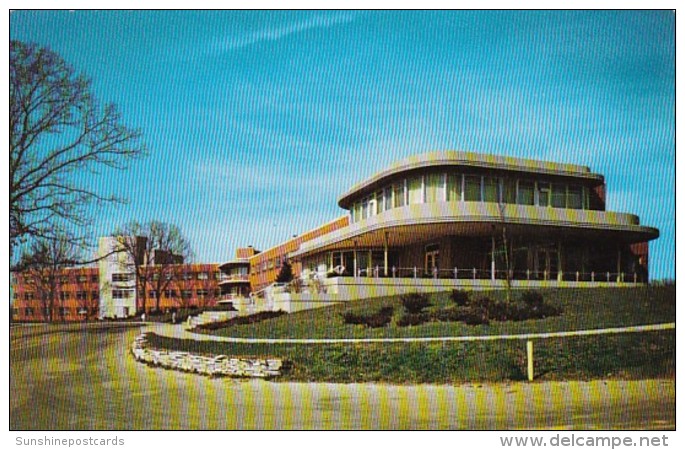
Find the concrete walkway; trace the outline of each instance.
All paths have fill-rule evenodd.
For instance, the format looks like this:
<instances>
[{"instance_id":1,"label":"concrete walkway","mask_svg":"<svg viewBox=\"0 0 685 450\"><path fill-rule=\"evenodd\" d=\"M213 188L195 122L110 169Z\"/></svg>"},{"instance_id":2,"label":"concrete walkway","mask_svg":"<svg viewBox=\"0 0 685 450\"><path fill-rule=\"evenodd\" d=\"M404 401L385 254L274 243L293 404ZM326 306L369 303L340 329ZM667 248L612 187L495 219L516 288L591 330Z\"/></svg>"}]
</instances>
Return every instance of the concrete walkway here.
<instances>
[{"instance_id":1,"label":"concrete walkway","mask_svg":"<svg viewBox=\"0 0 685 450\"><path fill-rule=\"evenodd\" d=\"M186 330L186 324L142 323L146 331L153 332L161 336L182 339L190 339L200 341L211 341L240 343L271 344L322 344L355 343L412 342L480 341L544 339L564 337L627 333L657 331L675 329L675 322L668 323L612 328L569 331L561 332L516 334L496 335L464 336L388 338L337 338L295 339L283 338L279 339L261 338L248 338L228 337L196 333Z\"/></svg>"}]
</instances>

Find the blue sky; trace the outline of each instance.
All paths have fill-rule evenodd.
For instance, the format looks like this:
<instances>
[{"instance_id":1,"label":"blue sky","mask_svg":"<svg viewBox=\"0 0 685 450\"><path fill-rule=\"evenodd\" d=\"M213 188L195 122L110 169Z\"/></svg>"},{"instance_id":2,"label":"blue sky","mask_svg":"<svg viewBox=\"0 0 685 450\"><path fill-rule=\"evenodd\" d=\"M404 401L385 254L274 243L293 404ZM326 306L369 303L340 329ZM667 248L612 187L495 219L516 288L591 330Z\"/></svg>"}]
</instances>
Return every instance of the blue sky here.
<instances>
[{"instance_id":1,"label":"blue sky","mask_svg":"<svg viewBox=\"0 0 685 450\"><path fill-rule=\"evenodd\" d=\"M364 11L97 11L93 12L19 11L10 15L10 37L48 46L93 80L93 90L100 100L118 104L127 125L142 129L150 155L124 171L107 171L92 180L98 189L128 198L129 204L97 211L93 234L107 234L126 221L158 219L178 224L191 240L198 261L221 262L232 258L236 247L251 244L263 249L345 213L335 200L352 185L407 155L442 149L465 150L581 164L605 175L608 187L608 209L639 214L642 223L659 228L662 236L650 246L653 277L675 277L675 16L669 11L608 11L592 12L496 11L386 12Z\"/></svg>"}]
</instances>

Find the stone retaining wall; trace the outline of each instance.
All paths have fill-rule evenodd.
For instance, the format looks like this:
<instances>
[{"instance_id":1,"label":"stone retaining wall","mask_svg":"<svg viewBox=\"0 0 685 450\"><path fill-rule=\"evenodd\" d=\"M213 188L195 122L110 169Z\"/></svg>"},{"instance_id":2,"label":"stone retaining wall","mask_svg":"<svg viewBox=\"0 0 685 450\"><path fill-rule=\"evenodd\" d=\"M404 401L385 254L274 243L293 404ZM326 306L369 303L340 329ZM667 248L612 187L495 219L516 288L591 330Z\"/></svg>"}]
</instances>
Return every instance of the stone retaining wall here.
<instances>
[{"instance_id":1,"label":"stone retaining wall","mask_svg":"<svg viewBox=\"0 0 685 450\"><path fill-rule=\"evenodd\" d=\"M135 338L131 351L136 360L152 366L177 370L204 375L218 377L226 376L231 377L245 377L268 378L279 376L283 367L283 361L279 359L261 359L229 357L225 355L211 356L198 355L187 352L163 350L147 347L147 333L143 333Z\"/></svg>"}]
</instances>

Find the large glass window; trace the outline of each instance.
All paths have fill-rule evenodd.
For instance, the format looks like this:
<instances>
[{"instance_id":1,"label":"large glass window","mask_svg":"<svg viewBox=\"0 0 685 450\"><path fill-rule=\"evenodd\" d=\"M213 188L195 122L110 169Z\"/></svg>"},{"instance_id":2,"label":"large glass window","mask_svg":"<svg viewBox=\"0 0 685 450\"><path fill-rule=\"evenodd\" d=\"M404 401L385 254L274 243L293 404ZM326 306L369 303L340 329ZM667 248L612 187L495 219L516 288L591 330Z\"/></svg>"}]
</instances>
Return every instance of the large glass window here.
<instances>
[{"instance_id":1,"label":"large glass window","mask_svg":"<svg viewBox=\"0 0 685 450\"><path fill-rule=\"evenodd\" d=\"M481 177L472 175L465 175L464 196L464 201L481 201Z\"/></svg>"},{"instance_id":2,"label":"large glass window","mask_svg":"<svg viewBox=\"0 0 685 450\"><path fill-rule=\"evenodd\" d=\"M405 206L404 180L403 180L393 185L393 197L394 207L401 207Z\"/></svg>"},{"instance_id":3,"label":"large glass window","mask_svg":"<svg viewBox=\"0 0 685 450\"><path fill-rule=\"evenodd\" d=\"M444 174L440 173L427 174L425 178L426 188L426 202L429 203L433 202L444 201L445 197L444 180Z\"/></svg>"},{"instance_id":4,"label":"large glass window","mask_svg":"<svg viewBox=\"0 0 685 450\"><path fill-rule=\"evenodd\" d=\"M376 197L377 213L382 213L385 209L384 194L384 190L380 190L376 192Z\"/></svg>"},{"instance_id":5,"label":"large glass window","mask_svg":"<svg viewBox=\"0 0 685 450\"><path fill-rule=\"evenodd\" d=\"M455 174L451 173L447 175L447 200L451 202L457 201L461 201L462 182L462 178L460 174Z\"/></svg>"},{"instance_id":6,"label":"large glass window","mask_svg":"<svg viewBox=\"0 0 685 450\"><path fill-rule=\"evenodd\" d=\"M551 203L552 207L559 208L566 208L566 185L556 183L552 185L552 194Z\"/></svg>"},{"instance_id":7,"label":"large glass window","mask_svg":"<svg viewBox=\"0 0 685 450\"><path fill-rule=\"evenodd\" d=\"M499 202L499 179L495 177L484 177L483 184L483 194L485 202Z\"/></svg>"},{"instance_id":8,"label":"large glass window","mask_svg":"<svg viewBox=\"0 0 685 450\"><path fill-rule=\"evenodd\" d=\"M519 180L518 187L517 203L524 205L534 205L534 182L530 181Z\"/></svg>"},{"instance_id":9,"label":"large glass window","mask_svg":"<svg viewBox=\"0 0 685 450\"><path fill-rule=\"evenodd\" d=\"M549 206L550 202L550 187L549 183L538 182L538 206Z\"/></svg>"},{"instance_id":10,"label":"large glass window","mask_svg":"<svg viewBox=\"0 0 685 450\"><path fill-rule=\"evenodd\" d=\"M504 178L502 184L503 191L502 194L502 199L504 203L509 203L511 204L516 203L516 178Z\"/></svg>"},{"instance_id":11,"label":"large glass window","mask_svg":"<svg viewBox=\"0 0 685 450\"><path fill-rule=\"evenodd\" d=\"M568 203L566 207L574 209L583 209L582 196L582 187L573 185L568 186L568 195L567 199Z\"/></svg>"},{"instance_id":12,"label":"large glass window","mask_svg":"<svg viewBox=\"0 0 685 450\"><path fill-rule=\"evenodd\" d=\"M387 187L389 188L384 189L384 210L388 210L392 208L392 187Z\"/></svg>"},{"instance_id":13,"label":"large glass window","mask_svg":"<svg viewBox=\"0 0 685 450\"><path fill-rule=\"evenodd\" d=\"M415 176L408 179L408 188L409 204L416 204L423 203L423 181L421 176Z\"/></svg>"},{"instance_id":14,"label":"large glass window","mask_svg":"<svg viewBox=\"0 0 685 450\"><path fill-rule=\"evenodd\" d=\"M369 201L369 210L368 215L369 217L373 216L377 214L377 202L376 198L374 194L372 194L369 198L368 203Z\"/></svg>"},{"instance_id":15,"label":"large glass window","mask_svg":"<svg viewBox=\"0 0 685 450\"><path fill-rule=\"evenodd\" d=\"M369 205L368 198L364 198L361 203L362 203L361 212L361 219L365 219L369 217Z\"/></svg>"}]
</instances>

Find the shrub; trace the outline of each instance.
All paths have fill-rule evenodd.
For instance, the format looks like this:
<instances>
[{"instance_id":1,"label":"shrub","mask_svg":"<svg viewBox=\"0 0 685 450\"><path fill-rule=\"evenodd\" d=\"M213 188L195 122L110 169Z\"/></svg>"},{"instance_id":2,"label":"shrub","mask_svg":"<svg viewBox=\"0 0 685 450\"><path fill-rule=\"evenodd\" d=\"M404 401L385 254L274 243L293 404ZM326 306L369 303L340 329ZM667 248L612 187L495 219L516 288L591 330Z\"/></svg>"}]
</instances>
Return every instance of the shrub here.
<instances>
[{"instance_id":1,"label":"shrub","mask_svg":"<svg viewBox=\"0 0 685 450\"><path fill-rule=\"evenodd\" d=\"M431 320L432 316L424 313L404 313L397 322L397 325L401 327L419 325L423 323Z\"/></svg>"},{"instance_id":2,"label":"shrub","mask_svg":"<svg viewBox=\"0 0 685 450\"><path fill-rule=\"evenodd\" d=\"M407 313L414 314L422 312L422 310L432 305L431 304L427 296L423 294L416 293L412 293L401 296L401 301Z\"/></svg>"},{"instance_id":3,"label":"shrub","mask_svg":"<svg viewBox=\"0 0 685 450\"><path fill-rule=\"evenodd\" d=\"M469 304L469 306L474 306L472 307L479 308L488 309L492 303L489 297L485 296L481 296L472 300Z\"/></svg>"},{"instance_id":4,"label":"shrub","mask_svg":"<svg viewBox=\"0 0 685 450\"><path fill-rule=\"evenodd\" d=\"M464 311L467 307L460 306L462 307L453 307L436 310L431 312L430 315L431 320L439 322L452 322L461 321L464 315Z\"/></svg>"},{"instance_id":5,"label":"shrub","mask_svg":"<svg viewBox=\"0 0 685 450\"><path fill-rule=\"evenodd\" d=\"M377 328L382 327L390 323L394 312L394 308L390 306L384 307L377 311L372 313L357 313L350 311L343 313L344 322L348 324L359 325L365 325L370 328Z\"/></svg>"},{"instance_id":6,"label":"shrub","mask_svg":"<svg viewBox=\"0 0 685 450\"><path fill-rule=\"evenodd\" d=\"M487 325L490 323L489 314L488 310L483 308L477 307L468 307L463 309L460 316L460 320L469 325Z\"/></svg>"},{"instance_id":7,"label":"shrub","mask_svg":"<svg viewBox=\"0 0 685 450\"><path fill-rule=\"evenodd\" d=\"M520 297L520 301L530 308L534 309L539 307L543 305L544 301L543 295L537 291L524 291Z\"/></svg>"},{"instance_id":8,"label":"shrub","mask_svg":"<svg viewBox=\"0 0 685 450\"><path fill-rule=\"evenodd\" d=\"M458 306L466 306L469 302L469 298L470 294L469 291L463 290L453 290L450 297L453 302Z\"/></svg>"}]
</instances>

